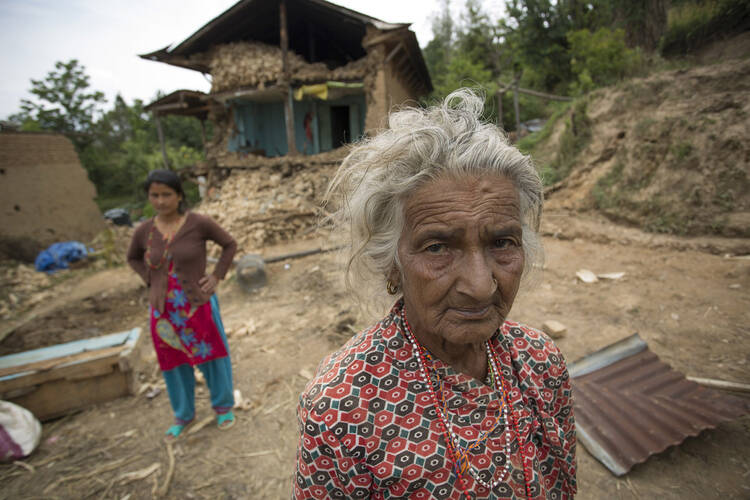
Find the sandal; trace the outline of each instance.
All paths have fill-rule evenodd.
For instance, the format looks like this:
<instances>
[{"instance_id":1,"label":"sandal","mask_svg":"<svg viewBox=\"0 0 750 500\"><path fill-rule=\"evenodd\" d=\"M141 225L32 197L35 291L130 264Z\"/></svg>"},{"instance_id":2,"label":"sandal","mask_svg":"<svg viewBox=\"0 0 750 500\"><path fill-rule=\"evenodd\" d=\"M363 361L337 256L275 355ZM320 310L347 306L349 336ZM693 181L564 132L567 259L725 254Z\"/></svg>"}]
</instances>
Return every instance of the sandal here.
<instances>
[{"instance_id":1,"label":"sandal","mask_svg":"<svg viewBox=\"0 0 750 500\"><path fill-rule=\"evenodd\" d=\"M236 418L231 410L225 413L217 415L217 425L219 430L226 430L232 427L236 423Z\"/></svg>"},{"instance_id":2,"label":"sandal","mask_svg":"<svg viewBox=\"0 0 750 500\"><path fill-rule=\"evenodd\" d=\"M165 434L167 440L172 441L176 440L182 433L192 422L192 421L182 424L176 424L172 426L167 430Z\"/></svg>"}]
</instances>

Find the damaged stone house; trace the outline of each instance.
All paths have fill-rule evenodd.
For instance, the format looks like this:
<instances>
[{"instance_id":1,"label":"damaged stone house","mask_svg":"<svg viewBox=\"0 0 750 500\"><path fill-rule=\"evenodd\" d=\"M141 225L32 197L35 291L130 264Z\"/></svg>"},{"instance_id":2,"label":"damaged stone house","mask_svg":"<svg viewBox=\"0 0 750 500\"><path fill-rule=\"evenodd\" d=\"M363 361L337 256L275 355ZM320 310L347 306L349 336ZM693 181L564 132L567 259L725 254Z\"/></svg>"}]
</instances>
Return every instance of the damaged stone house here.
<instances>
[{"instance_id":1,"label":"damaged stone house","mask_svg":"<svg viewBox=\"0 0 750 500\"><path fill-rule=\"evenodd\" d=\"M394 107L417 100L432 90L431 80L415 35L406 24L391 24L322 0L241 0L181 43L141 56L146 59L191 69L210 75L212 84L210 94L191 91L177 91L150 104L147 108L157 116L171 113L191 116L213 122L213 138L206 148L208 161L220 165L239 165L251 158L284 156L290 154L313 155L330 151L384 127L387 114Z\"/></svg>"}]
</instances>

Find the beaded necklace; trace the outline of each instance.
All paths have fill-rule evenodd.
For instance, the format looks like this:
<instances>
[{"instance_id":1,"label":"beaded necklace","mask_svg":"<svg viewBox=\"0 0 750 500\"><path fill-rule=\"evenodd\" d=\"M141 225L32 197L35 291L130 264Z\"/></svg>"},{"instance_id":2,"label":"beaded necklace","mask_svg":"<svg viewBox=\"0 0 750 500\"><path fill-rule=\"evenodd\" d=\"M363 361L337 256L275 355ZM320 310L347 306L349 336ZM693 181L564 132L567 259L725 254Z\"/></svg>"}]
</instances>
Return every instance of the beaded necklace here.
<instances>
[{"instance_id":1,"label":"beaded necklace","mask_svg":"<svg viewBox=\"0 0 750 500\"><path fill-rule=\"evenodd\" d=\"M169 252L169 245L171 242L171 238L163 236L163 238L165 241L165 247L160 260L158 264L154 265L151 258L152 248L152 243L154 231L156 227L156 222L154 217L148 237L145 255L145 259L147 263L151 269L156 270L160 268L165 262L168 256Z\"/></svg>"},{"instance_id":2,"label":"beaded necklace","mask_svg":"<svg viewBox=\"0 0 750 500\"><path fill-rule=\"evenodd\" d=\"M482 434L465 449L458 443L458 437L448 417L442 379L436 369L434 373L438 381L442 402L442 407L439 401L429 374L427 360L434 364L432 357L428 351L417 341L406 318L405 307L402 307L401 314L405 335L412 345L416 353L421 373L429 390L439 418L438 424L444 434L449 456L453 459L454 465L453 469L459 479L459 487L468 499L468 493L461 477L467 470L476 481L490 491L508 476L510 469L510 424L511 420L517 436L520 436L516 420L511 407L510 418L508 410L510 403L506 381L500 375L494 353L488 341L484 341L488 359L488 369L492 385L490 386L500 390L502 406L497 418L492 426ZM501 417L506 422L505 429L505 447L506 463L499 477L489 482L484 481L469 461L469 452L473 449L486 441L489 436L499 424ZM528 484L529 478L524 460L524 475L527 496L530 492Z\"/></svg>"}]
</instances>

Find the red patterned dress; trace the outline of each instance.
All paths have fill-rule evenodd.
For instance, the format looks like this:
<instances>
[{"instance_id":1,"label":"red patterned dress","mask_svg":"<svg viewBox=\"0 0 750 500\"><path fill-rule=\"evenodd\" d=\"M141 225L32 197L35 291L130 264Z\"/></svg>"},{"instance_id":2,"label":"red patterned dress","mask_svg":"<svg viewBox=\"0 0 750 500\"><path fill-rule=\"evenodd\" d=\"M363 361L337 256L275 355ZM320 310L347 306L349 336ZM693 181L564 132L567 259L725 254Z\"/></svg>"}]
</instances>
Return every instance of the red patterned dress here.
<instances>
[{"instance_id":1,"label":"red patterned dress","mask_svg":"<svg viewBox=\"0 0 750 500\"><path fill-rule=\"evenodd\" d=\"M165 306L162 314L156 308L150 308L150 328L153 342L161 370L168 371L185 364L197 365L229 356L226 347L215 321L210 300L198 307L192 307L173 270L173 262L170 258Z\"/></svg>"},{"instance_id":2,"label":"red patterned dress","mask_svg":"<svg viewBox=\"0 0 750 500\"><path fill-rule=\"evenodd\" d=\"M300 434L293 494L295 498L389 498L460 499L467 491L469 498L571 499L576 491L575 433L570 381L562 354L545 334L507 320L490 341L500 372L507 383L512 425L503 419L496 425L504 403L498 390L456 370L436 359L431 369L435 379L441 380L444 406L460 447L470 450L467 463L486 484L501 476L509 459L509 473L490 490L467 472L457 475L430 391L421 375L417 353L405 337L399 301L385 318L373 327L354 336L347 344L324 360L302 394L298 411ZM472 448L471 443L489 430L488 438ZM508 426L510 457L506 456L506 426Z\"/></svg>"}]
</instances>

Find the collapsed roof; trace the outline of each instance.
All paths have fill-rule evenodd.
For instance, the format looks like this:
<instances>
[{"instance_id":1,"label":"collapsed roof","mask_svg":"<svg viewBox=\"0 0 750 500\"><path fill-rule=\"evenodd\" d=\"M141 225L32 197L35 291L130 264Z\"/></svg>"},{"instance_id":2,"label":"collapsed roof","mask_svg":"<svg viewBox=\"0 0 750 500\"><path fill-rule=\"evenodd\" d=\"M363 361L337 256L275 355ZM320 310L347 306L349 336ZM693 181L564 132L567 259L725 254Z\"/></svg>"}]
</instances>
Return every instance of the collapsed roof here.
<instances>
[{"instance_id":1,"label":"collapsed roof","mask_svg":"<svg viewBox=\"0 0 750 500\"><path fill-rule=\"evenodd\" d=\"M321 0L287 0L287 21L289 37L289 48L309 62L323 62L331 69L364 57L368 46L384 42L390 47L402 46L408 55L409 63L427 92L432 90L431 80L415 35L406 23L388 23L346 8ZM210 69L205 58L195 57L219 45L240 41L254 41L276 46L280 46L280 0L240 0L239 2L201 28L182 42L141 56L145 59L157 61L210 74ZM368 27L380 33L367 41Z\"/></svg>"}]
</instances>

